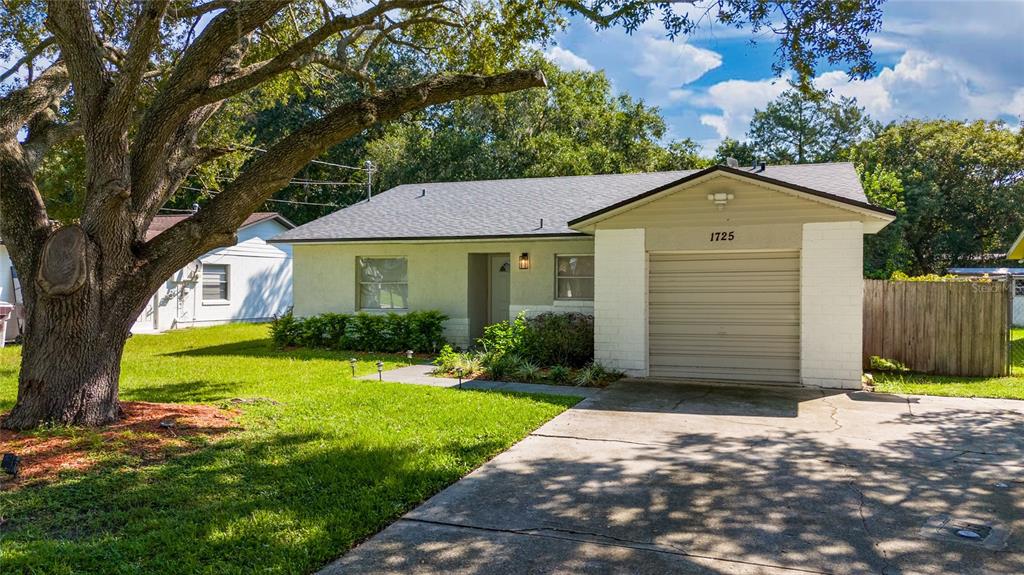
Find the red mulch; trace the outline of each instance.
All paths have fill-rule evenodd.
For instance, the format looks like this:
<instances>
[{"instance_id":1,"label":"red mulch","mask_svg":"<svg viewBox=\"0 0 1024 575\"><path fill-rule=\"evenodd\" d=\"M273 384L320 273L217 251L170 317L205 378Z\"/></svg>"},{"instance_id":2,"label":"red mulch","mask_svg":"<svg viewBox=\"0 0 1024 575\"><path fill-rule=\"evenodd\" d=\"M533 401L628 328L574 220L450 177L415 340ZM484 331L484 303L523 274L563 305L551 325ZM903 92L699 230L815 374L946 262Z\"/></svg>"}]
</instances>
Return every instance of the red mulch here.
<instances>
[{"instance_id":1,"label":"red mulch","mask_svg":"<svg viewBox=\"0 0 1024 575\"><path fill-rule=\"evenodd\" d=\"M99 428L57 428L53 430L26 432L0 431L0 453L13 452L21 458L18 475L13 478L0 471L0 489L10 489L33 483L46 482L54 479L63 471L89 469L97 463L96 453L114 450L135 456L145 463L160 461L172 455L196 450L202 443L188 440L197 435L212 440L240 427L235 421L238 412L202 405L187 405L141 402L121 402L124 418L116 423Z\"/></svg>"}]
</instances>

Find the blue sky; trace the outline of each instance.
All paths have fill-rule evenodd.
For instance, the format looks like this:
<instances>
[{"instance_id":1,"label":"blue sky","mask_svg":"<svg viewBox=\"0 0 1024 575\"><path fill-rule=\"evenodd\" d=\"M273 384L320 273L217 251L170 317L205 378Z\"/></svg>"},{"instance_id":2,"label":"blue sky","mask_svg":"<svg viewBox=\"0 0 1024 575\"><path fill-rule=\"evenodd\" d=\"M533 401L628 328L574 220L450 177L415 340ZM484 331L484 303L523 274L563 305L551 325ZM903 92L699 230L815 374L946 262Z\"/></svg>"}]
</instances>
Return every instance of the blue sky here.
<instances>
[{"instance_id":1,"label":"blue sky","mask_svg":"<svg viewBox=\"0 0 1024 575\"><path fill-rule=\"evenodd\" d=\"M1024 0L924 1L890 0L884 5L883 28L871 38L878 66L874 77L864 81L852 81L839 69L819 69L816 86L856 98L872 117L885 122L905 118L1002 119L1015 125L1024 119ZM749 31L707 24L691 37L669 41L657 22L650 22L631 36L617 29L598 32L582 21L573 22L546 51L550 60L565 69L604 70L617 90L626 92L660 108L669 126L669 139L690 137L710 151L725 136L742 139L754 109L762 107L786 87L786 82L770 73L777 39L769 32L753 37Z\"/></svg>"}]
</instances>

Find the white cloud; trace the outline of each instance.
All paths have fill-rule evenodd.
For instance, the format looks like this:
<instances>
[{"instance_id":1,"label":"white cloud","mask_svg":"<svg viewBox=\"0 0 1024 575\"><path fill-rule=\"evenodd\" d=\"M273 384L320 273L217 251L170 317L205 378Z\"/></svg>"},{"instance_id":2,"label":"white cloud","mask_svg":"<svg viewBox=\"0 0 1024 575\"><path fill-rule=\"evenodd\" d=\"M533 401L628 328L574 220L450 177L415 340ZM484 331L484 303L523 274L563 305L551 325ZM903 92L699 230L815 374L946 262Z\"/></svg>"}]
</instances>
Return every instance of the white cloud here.
<instances>
[{"instance_id":1,"label":"white cloud","mask_svg":"<svg viewBox=\"0 0 1024 575\"><path fill-rule=\"evenodd\" d=\"M584 71L591 72L595 69L593 65L584 58L567 49L562 48L558 46L554 46L545 52L546 58L562 70L573 71Z\"/></svg>"},{"instance_id":2,"label":"white cloud","mask_svg":"<svg viewBox=\"0 0 1024 575\"><path fill-rule=\"evenodd\" d=\"M789 85L782 79L756 81L738 80L729 80L712 85L706 92L695 98L697 104L706 108L716 108L721 112L717 114L704 114L700 116L700 123L714 129L721 138L729 137L742 138L756 109L761 108L784 91Z\"/></svg>"},{"instance_id":3,"label":"white cloud","mask_svg":"<svg viewBox=\"0 0 1024 575\"><path fill-rule=\"evenodd\" d=\"M640 39L641 47L640 59L632 69L635 74L649 80L651 88L668 89L677 88L697 80L709 71L719 67L722 63L721 55L713 51L691 45L679 37L674 41L647 35Z\"/></svg>"}]
</instances>

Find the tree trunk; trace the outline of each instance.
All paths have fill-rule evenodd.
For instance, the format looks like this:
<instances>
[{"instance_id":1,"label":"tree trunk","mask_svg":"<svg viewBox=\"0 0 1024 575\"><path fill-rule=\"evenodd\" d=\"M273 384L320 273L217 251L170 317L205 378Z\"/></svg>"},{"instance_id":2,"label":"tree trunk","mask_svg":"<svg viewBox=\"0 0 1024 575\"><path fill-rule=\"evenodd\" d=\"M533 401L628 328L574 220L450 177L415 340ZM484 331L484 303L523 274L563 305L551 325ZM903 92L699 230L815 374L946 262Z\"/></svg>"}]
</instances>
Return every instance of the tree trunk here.
<instances>
[{"instance_id":1,"label":"tree trunk","mask_svg":"<svg viewBox=\"0 0 1024 575\"><path fill-rule=\"evenodd\" d=\"M29 429L45 423L96 426L108 424L121 418L121 410L118 401L118 387L122 352L137 311L119 302L127 301L126 294L105 294L94 278L71 294L58 296L50 295L35 282L27 281L24 290L26 294L26 328L23 334L22 358L17 403L9 414L0 421L0 426L9 429ZM144 305L146 294L131 298Z\"/></svg>"}]
</instances>

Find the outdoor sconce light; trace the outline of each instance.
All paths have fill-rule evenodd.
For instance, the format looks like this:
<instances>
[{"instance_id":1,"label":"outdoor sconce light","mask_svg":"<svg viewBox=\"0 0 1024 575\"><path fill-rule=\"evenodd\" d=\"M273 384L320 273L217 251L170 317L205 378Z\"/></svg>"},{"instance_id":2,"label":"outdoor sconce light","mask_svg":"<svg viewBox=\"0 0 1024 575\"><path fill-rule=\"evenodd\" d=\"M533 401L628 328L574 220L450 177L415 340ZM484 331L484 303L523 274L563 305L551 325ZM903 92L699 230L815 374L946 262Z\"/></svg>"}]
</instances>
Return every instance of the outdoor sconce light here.
<instances>
[{"instance_id":1,"label":"outdoor sconce light","mask_svg":"<svg viewBox=\"0 0 1024 575\"><path fill-rule=\"evenodd\" d=\"M523 270L527 270L530 266L530 261L528 252L522 252L519 258L518 265L519 269Z\"/></svg>"},{"instance_id":2,"label":"outdoor sconce light","mask_svg":"<svg viewBox=\"0 0 1024 575\"><path fill-rule=\"evenodd\" d=\"M376 363L376 365L378 373L378 377L379 381L382 381L382 372L384 364L382 361L378 360Z\"/></svg>"},{"instance_id":3,"label":"outdoor sconce light","mask_svg":"<svg viewBox=\"0 0 1024 575\"><path fill-rule=\"evenodd\" d=\"M722 192L715 192L707 195L707 199L715 204L719 210L724 208L728 201L734 199L734 194L730 193Z\"/></svg>"},{"instance_id":4,"label":"outdoor sconce light","mask_svg":"<svg viewBox=\"0 0 1024 575\"><path fill-rule=\"evenodd\" d=\"M356 372L357 358L351 358L349 361L351 369L352 376L354 379Z\"/></svg>"}]
</instances>

